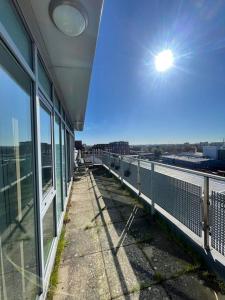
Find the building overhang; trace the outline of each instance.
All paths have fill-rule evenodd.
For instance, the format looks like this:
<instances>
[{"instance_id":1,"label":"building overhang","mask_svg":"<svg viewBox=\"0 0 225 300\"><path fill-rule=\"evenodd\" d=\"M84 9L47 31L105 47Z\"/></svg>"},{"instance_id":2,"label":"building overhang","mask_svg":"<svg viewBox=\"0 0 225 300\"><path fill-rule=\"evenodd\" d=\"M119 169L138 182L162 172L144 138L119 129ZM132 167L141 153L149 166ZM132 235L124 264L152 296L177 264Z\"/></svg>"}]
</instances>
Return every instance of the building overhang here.
<instances>
[{"instance_id":1,"label":"building overhang","mask_svg":"<svg viewBox=\"0 0 225 300\"><path fill-rule=\"evenodd\" d=\"M40 53L45 62L48 71L55 86L58 95L63 103L75 130L82 130L83 128L92 68L94 57L99 26L103 4L103 0L82 0L82 5L84 8L88 20L87 27L83 33L76 37L70 37L59 31L53 22L49 12L49 8L50 0L41 1L33 0L20 0L18 3L34 38Z\"/></svg>"}]
</instances>

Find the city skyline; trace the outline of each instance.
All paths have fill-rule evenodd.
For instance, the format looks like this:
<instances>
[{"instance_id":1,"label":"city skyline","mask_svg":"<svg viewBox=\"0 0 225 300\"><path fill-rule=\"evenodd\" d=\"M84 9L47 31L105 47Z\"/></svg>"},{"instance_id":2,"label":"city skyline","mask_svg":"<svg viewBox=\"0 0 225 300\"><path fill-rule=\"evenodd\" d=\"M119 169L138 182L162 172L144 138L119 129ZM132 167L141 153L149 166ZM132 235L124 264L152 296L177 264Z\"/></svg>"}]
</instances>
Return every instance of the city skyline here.
<instances>
[{"instance_id":1,"label":"city skyline","mask_svg":"<svg viewBox=\"0 0 225 300\"><path fill-rule=\"evenodd\" d=\"M91 144L85 143L85 141L84 140L80 140L76 139L76 141L82 141L82 143L88 146L109 144L117 142L129 142L127 143L131 146L152 146L169 145L203 145L220 144L225 144L224 138L222 141L207 141L189 142L187 141L179 143L139 143L130 143L129 141L125 140L112 140L108 142L102 142Z\"/></svg>"}]
</instances>

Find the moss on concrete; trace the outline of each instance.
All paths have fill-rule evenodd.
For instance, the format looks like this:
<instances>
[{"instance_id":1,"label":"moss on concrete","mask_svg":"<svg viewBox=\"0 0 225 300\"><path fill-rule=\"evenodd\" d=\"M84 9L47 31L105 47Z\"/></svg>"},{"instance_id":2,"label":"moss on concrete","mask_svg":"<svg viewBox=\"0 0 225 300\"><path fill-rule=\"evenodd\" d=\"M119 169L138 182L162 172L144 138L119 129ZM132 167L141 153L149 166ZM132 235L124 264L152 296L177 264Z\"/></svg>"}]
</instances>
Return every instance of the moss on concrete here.
<instances>
[{"instance_id":1,"label":"moss on concrete","mask_svg":"<svg viewBox=\"0 0 225 300\"><path fill-rule=\"evenodd\" d=\"M179 246L192 258L192 262L186 266L180 271L172 275L171 279L177 278L183 275L193 273L197 274L199 278L203 280L206 284L208 286L218 293L225 294L225 284L214 272L208 271L208 267L206 266L205 262L202 257L189 241L181 234L160 214L156 212L154 218L149 216L159 227L167 236L167 238L175 242ZM150 213L151 209L150 205L145 203L133 190L123 183L121 184L120 179L115 176L111 176L120 184L120 189L126 191L130 197L134 200L134 202L142 205L144 210ZM154 276L154 280L158 283L162 282L166 279L157 271ZM139 287L141 286L135 288L133 292L140 290L147 287Z\"/></svg>"},{"instance_id":2,"label":"moss on concrete","mask_svg":"<svg viewBox=\"0 0 225 300\"><path fill-rule=\"evenodd\" d=\"M47 297L48 300L52 300L54 295L54 293L58 283L58 273L61 257L62 253L64 249L67 245L68 243L65 238L65 229L68 219L68 213L66 213L64 219L64 223L63 227L58 244L55 261L54 267L50 278L49 288L48 292Z\"/></svg>"}]
</instances>

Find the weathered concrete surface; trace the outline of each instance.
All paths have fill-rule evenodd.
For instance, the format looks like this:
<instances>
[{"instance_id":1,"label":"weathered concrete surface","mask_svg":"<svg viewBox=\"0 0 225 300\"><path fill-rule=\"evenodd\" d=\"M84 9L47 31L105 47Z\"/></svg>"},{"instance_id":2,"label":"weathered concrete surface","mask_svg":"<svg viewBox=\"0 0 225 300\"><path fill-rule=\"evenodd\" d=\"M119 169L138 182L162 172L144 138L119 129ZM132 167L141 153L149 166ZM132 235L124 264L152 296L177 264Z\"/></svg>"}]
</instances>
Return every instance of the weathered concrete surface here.
<instances>
[{"instance_id":1,"label":"weathered concrete surface","mask_svg":"<svg viewBox=\"0 0 225 300\"><path fill-rule=\"evenodd\" d=\"M149 217L147 213L137 201L128 191L121 188L120 183L110 176L108 172L103 169L96 169L93 174L83 173L77 178L73 185L69 215L70 220L66 227L66 234L67 246L64 251L60 265L58 285L54 299L116 299L120 300L155 299L169 299L205 300L225 299L220 295L215 296L215 291L209 288L205 282L200 279L199 272L193 264L192 258L188 255L177 245L167 237Z\"/></svg>"}]
</instances>

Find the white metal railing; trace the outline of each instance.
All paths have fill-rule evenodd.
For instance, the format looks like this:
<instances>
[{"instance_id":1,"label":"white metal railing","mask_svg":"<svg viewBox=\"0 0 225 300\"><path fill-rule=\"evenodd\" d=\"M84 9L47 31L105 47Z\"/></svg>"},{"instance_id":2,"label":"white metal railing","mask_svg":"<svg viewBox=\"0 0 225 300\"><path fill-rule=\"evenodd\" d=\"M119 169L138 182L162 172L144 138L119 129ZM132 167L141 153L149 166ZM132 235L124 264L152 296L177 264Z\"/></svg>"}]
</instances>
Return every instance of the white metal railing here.
<instances>
[{"instance_id":1,"label":"white metal railing","mask_svg":"<svg viewBox=\"0 0 225 300\"><path fill-rule=\"evenodd\" d=\"M151 161L144 160L137 157L121 155L100 151L87 155L91 164L102 164L118 176L121 182L132 186L136 190L138 194L147 197L151 206L151 211L153 215L156 209L161 208L185 226L195 235L203 240L203 247L207 250L214 249L224 256L225 254L225 178L215 175Z\"/></svg>"}]
</instances>

